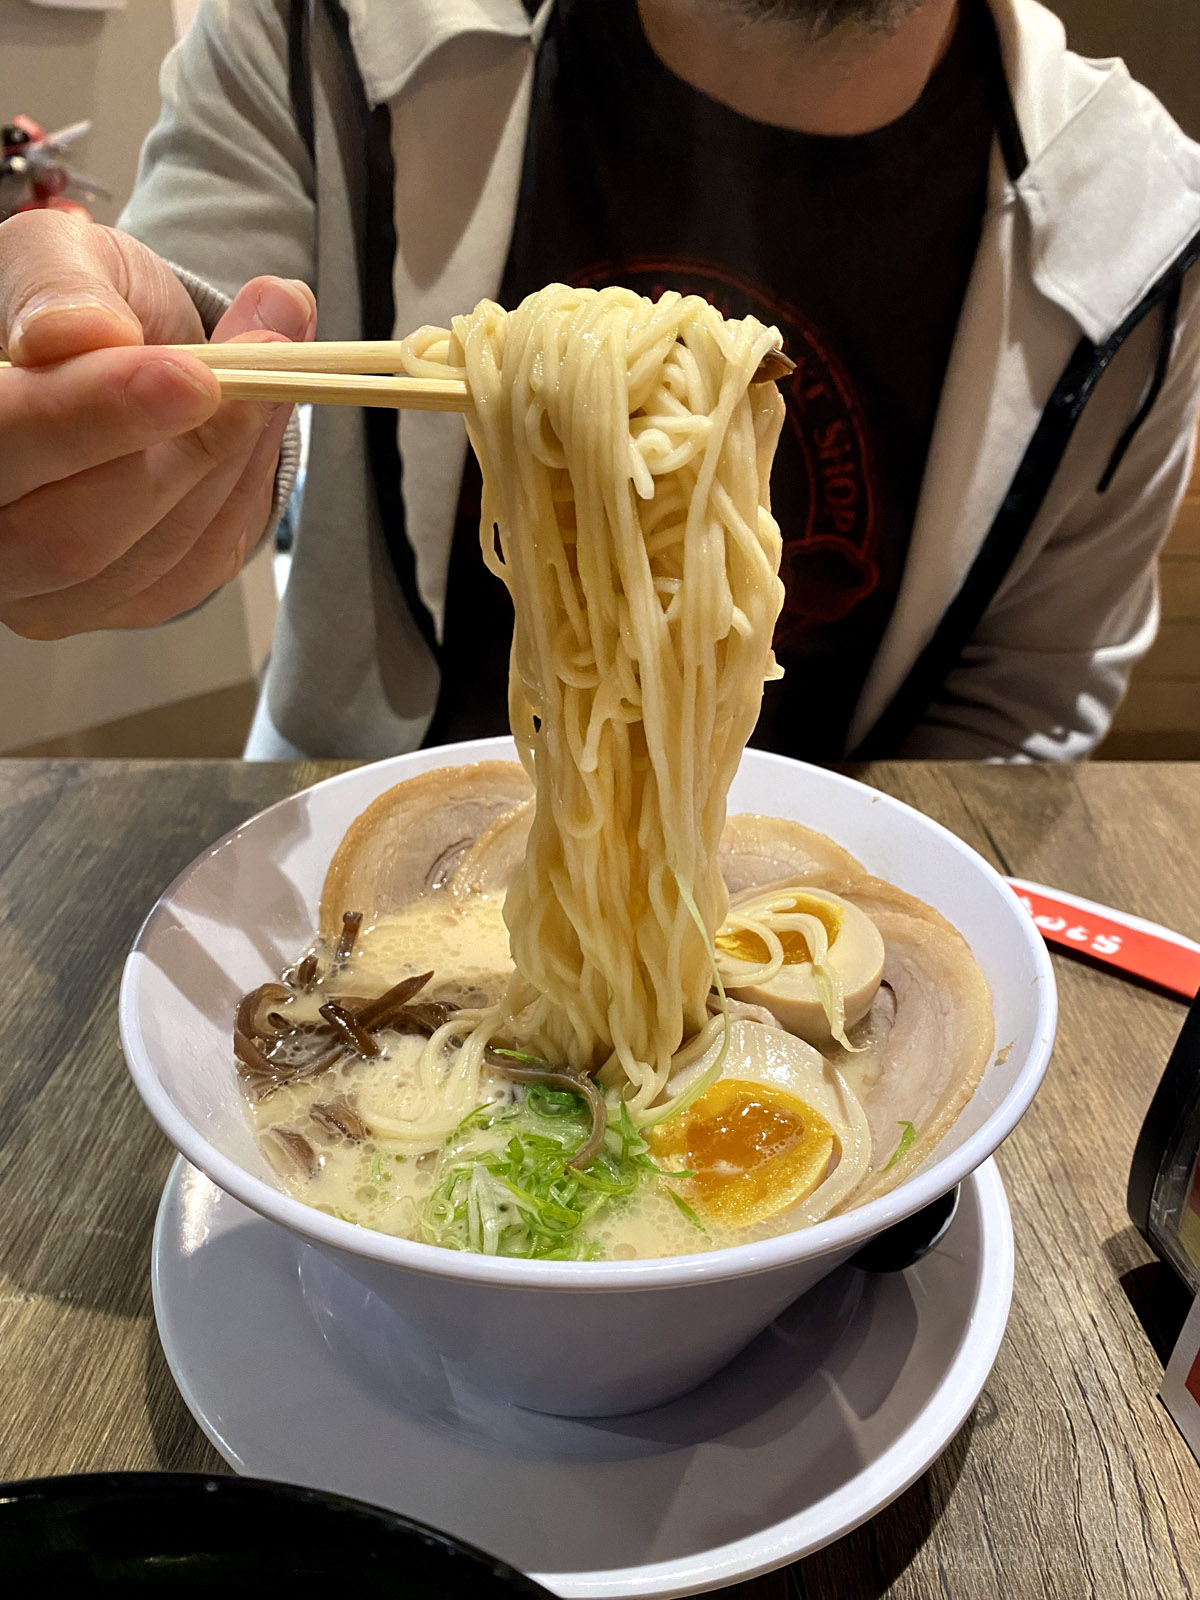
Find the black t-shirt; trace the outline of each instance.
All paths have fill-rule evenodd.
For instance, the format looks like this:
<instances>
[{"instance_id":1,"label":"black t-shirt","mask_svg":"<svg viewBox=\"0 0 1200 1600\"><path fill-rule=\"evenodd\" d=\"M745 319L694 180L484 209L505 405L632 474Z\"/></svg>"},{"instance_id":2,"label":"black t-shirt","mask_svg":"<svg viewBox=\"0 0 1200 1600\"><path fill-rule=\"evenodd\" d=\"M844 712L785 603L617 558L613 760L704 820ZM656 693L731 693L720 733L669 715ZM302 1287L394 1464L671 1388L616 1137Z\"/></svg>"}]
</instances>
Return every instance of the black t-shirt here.
<instances>
[{"instance_id":1,"label":"black t-shirt","mask_svg":"<svg viewBox=\"0 0 1200 1600\"><path fill-rule=\"evenodd\" d=\"M953 41L915 107L884 129L851 138L806 135L750 120L691 88L667 70L645 40L634 0L558 0L540 50L516 221L499 299L508 307L549 281L598 286L617 282L655 298L667 288L702 294L729 316L752 314L779 327L798 371L784 386L787 416L772 476L772 501L784 538L782 572L787 594L774 641L786 677L767 688L754 743L811 760L835 760L844 753L846 728L898 593L946 365L980 231L986 192L998 47L986 6L966 0ZM483 566L478 550L479 478L473 457L465 477L448 580L443 687L429 743L504 731L511 608L502 586Z\"/></svg>"}]
</instances>

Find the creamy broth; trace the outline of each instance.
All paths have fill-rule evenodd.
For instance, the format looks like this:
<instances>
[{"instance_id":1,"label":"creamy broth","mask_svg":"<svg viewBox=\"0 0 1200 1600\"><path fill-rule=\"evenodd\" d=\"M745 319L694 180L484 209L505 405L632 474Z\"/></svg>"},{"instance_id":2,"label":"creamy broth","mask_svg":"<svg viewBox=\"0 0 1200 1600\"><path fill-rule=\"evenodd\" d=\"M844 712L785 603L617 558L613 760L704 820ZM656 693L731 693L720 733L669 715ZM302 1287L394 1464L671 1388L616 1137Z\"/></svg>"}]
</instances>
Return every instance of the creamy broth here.
<instances>
[{"instance_id":1,"label":"creamy broth","mask_svg":"<svg viewBox=\"0 0 1200 1600\"><path fill-rule=\"evenodd\" d=\"M322 1107L349 1105L369 1131L379 1122L411 1117L421 1109L420 1061L427 1042L423 1035L382 1029L375 1036L382 1052L372 1060L350 1053L318 1076L280 1084L261 1097L247 1090L253 1120L268 1160L290 1193L321 1211L384 1233L419 1240L427 1237L421 1214L443 1174L441 1146L412 1150L381 1136L348 1137L322 1115ZM281 1008L289 1023L320 1022L320 1005L337 995L369 1000L408 974L434 972L422 996L467 1008L491 1004L502 994L510 969L502 894L474 894L459 899L437 892L361 931L349 960ZM686 1157L662 1149L652 1152L663 1177L648 1176L631 1195L615 1197L577 1231L576 1246L585 1255L624 1260L695 1253L777 1235L797 1225L789 1212L732 1228L712 1213L698 1217L686 1198L691 1188L686 1177L672 1177ZM857 1086L879 1075L878 1020L868 1017L852 1031L860 1053L845 1056ZM480 1079L480 1105L519 1106L526 1091L486 1068ZM299 1133L311 1152L312 1162L299 1161L290 1146L271 1141L270 1129ZM735 1048L723 1075L739 1077L735 1034ZM453 1072L456 1053L452 1047L444 1053L445 1073Z\"/></svg>"},{"instance_id":2,"label":"creamy broth","mask_svg":"<svg viewBox=\"0 0 1200 1600\"><path fill-rule=\"evenodd\" d=\"M279 1178L295 1197L325 1213L395 1236L421 1239L420 1210L434 1188L438 1172L438 1151L398 1152L382 1139L351 1140L312 1118L312 1110L344 1097L370 1127L373 1117L402 1118L411 1114L419 1094L417 1068L425 1038L381 1029L377 1037L383 1053L372 1061L349 1055L316 1078L281 1085L264 1098L248 1095L257 1135L282 1127L302 1133L319 1165L311 1175L282 1149L265 1142L264 1150ZM337 995L371 997L406 975L433 969L427 995L459 1005L489 1004L501 994L511 968L501 894L469 896L460 904L447 894L434 894L362 931L350 959L332 976L287 1004L286 1015L293 1022L315 1022L321 1003ZM746 1235L711 1225L701 1230L668 1197L647 1186L633 1195L613 1202L599 1219L580 1230L580 1243L617 1260L692 1253L737 1242ZM485 1073L483 1102L515 1103L523 1092L498 1076Z\"/></svg>"},{"instance_id":3,"label":"creamy broth","mask_svg":"<svg viewBox=\"0 0 1200 1600\"><path fill-rule=\"evenodd\" d=\"M383 1053L374 1060L348 1055L320 1077L283 1084L263 1098L248 1094L258 1136L273 1128L295 1129L311 1144L320 1167L311 1176L281 1148L264 1143L264 1150L279 1177L297 1197L328 1213L388 1233L418 1238L417 1207L430 1191L436 1162L433 1152L400 1153L373 1139L355 1141L314 1120L312 1109L344 1096L369 1126L373 1115L395 1118L409 1116L420 1093L416 1070L426 1038L384 1029L376 1036ZM291 1022L319 1022L321 1004L337 995L373 997L404 977L433 970L427 997L459 1006L493 1003L501 994L511 969L507 931L503 922L503 895L473 895L464 909L445 893L421 898L406 909L360 932L349 961L288 1004L285 1014ZM497 1079L489 1088L497 1098L508 1097L509 1089Z\"/></svg>"},{"instance_id":4,"label":"creamy broth","mask_svg":"<svg viewBox=\"0 0 1200 1600\"><path fill-rule=\"evenodd\" d=\"M432 970L434 974L427 995L463 1006L487 1005L499 998L512 971L508 932L503 920L504 894L475 894L458 901L448 893L425 895L403 910L362 931L338 981L343 992L377 993L406 975Z\"/></svg>"},{"instance_id":5,"label":"creamy broth","mask_svg":"<svg viewBox=\"0 0 1200 1600\"><path fill-rule=\"evenodd\" d=\"M281 1125L303 1130L321 1164L313 1178L270 1150L267 1158L289 1192L314 1209L387 1234L421 1241L420 1210L435 1186L438 1154L394 1155L370 1140L359 1145L332 1135L311 1120L310 1107L342 1092L359 1104L368 1122L372 1105L394 1106L401 1098L407 1070L417 1055L419 1041L381 1034L387 1058L376 1062L348 1061L318 1082L286 1087L252 1109L257 1133ZM605 1259L623 1260L689 1254L746 1241L747 1233L707 1225L703 1232L681 1214L670 1198L647 1189L612 1204L603 1217L579 1230L580 1245L593 1244ZM493 1085L497 1100L510 1094L508 1088L496 1079Z\"/></svg>"},{"instance_id":6,"label":"creamy broth","mask_svg":"<svg viewBox=\"0 0 1200 1600\"><path fill-rule=\"evenodd\" d=\"M439 1165L436 1151L417 1156L394 1154L371 1139L358 1144L332 1134L311 1118L311 1108L341 1094L352 1100L369 1124L372 1109L398 1115L411 1091L412 1071L423 1040L381 1032L385 1055L376 1061L348 1059L318 1080L282 1087L267 1100L251 1104L257 1134L279 1126L302 1130L321 1163L312 1177L271 1148L265 1152L282 1183L298 1199L320 1211L387 1234L421 1240L420 1209L433 1190ZM605 1259L628 1260L697 1253L789 1231L789 1224L762 1224L749 1229L730 1229L706 1220L702 1229L682 1214L669 1196L648 1185L631 1196L614 1200L602 1216L578 1231L581 1246L594 1245ZM497 1077L488 1085L497 1102L511 1097L512 1090Z\"/></svg>"}]
</instances>

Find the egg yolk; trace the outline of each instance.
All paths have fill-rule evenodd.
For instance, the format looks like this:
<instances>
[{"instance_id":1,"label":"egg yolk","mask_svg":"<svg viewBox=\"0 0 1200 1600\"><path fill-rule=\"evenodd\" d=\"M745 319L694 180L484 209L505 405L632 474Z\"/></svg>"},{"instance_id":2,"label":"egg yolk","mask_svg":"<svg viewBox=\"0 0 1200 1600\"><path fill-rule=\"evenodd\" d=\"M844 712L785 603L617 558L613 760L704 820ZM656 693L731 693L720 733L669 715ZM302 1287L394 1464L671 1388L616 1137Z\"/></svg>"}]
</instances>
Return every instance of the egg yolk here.
<instances>
[{"instance_id":1,"label":"egg yolk","mask_svg":"<svg viewBox=\"0 0 1200 1600\"><path fill-rule=\"evenodd\" d=\"M748 929L733 928L718 932L715 943L718 950L734 959L760 966L769 959L768 946L759 935ZM840 907L812 895L797 895L792 904L776 907L777 912L786 914L799 912L816 917L824 925L830 948L835 943L841 928L844 915ZM802 932L798 929L776 928L775 932L782 947L785 966L812 962L812 953ZM765 920L770 923L770 914Z\"/></svg>"},{"instance_id":2,"label":"egg yolk","mask_svg":"<svg viewBox=\"0 0 1200 1600\"><path fill-rule=\"evenodd\" d=\"M729 1079L714 1084L685 1111L651 1130L651 1149L658 1159L679 1160L691 1176L681 1181L688 1200L703 1215L730 1226L747 1226L771 1216L805 1198L825 1179L834 1147L834 1130L820 1114L796 1097L764 1085Z\"/></svg>"}]
</instances>

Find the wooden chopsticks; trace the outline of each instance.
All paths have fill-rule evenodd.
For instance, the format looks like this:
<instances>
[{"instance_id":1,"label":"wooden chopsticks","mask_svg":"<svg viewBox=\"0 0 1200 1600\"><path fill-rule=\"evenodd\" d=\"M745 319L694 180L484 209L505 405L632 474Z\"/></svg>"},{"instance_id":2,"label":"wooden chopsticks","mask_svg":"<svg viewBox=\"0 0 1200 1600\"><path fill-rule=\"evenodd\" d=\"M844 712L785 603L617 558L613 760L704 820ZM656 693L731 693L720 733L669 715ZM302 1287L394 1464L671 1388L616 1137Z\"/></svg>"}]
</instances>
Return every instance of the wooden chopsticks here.
<instances>
[{"instance_id":1,"label":"wooden chopsticks","mask_svg":"<svg viewBox=\"0 0 1200 1600\"><path fill-rule=\"evenodd\" d=\"M400 365L400 344L390 341L320 341L307 343L227 343L167 346L163 348L188 354L210 368L219 381L224 398L449 412L468 412L472 403L468 387L462 380L395 376Z\"/></svg>"},{"instance_id":2,"label":"wooden chopsticks","mask_svg":"<svg viewBox=\"0 0 1200 1600\"><path fill-rule=\"evenodd\" d=\"M225 398L450 412L470 411L472 402L467 384L461 380L397 376L402 346L394 341L319 341L303 343L232 343L164 346L194 357L215 372ZM755 382L774 381L794 371L794 363L780 350L766 356L755 374Z\"/></svg>"},{"instance_id":3,"label":"wooden chopsticks","mask_svg":"<svg viewBox=\"0 0 1200 1600\"><path fill-rule=\"evenodd\" d=\"M465 412L471 408L471 395L465 382L455 379L417 378L402 375L401 344L394 341L328 341L297 343L229 343L171 346L197 359L214 371L226 398L286 401L302 404L324 404Z\"/></svg>"},{"instance_id":4,"label":"wooden chopsticks","mask_svg":"<svg viewBox=\"0 0 1200 1600\"><path fill-rule=\"evenodd\" d=\"M403 371L402 344L398 341L357 341L320 340L305 342L229 342L216 344L174 345L169 348L191 356L214 369L249 371L279 371L339 375L362 374L396 374Z\"/></svg>"},{"instance_id":5,"label":"wooden chopsticks","mask_svg":"<svg viewBox=\"0 0 1200 1600\"><path fill-rule=\"evenodd\" d=\"M315 373L306 375L292 370L246 371L229 369L209 364L225 398L399 409L415 409L438 412L467 412L473 403L466 383L458 380Z\"/></svg>"}]
</instances>

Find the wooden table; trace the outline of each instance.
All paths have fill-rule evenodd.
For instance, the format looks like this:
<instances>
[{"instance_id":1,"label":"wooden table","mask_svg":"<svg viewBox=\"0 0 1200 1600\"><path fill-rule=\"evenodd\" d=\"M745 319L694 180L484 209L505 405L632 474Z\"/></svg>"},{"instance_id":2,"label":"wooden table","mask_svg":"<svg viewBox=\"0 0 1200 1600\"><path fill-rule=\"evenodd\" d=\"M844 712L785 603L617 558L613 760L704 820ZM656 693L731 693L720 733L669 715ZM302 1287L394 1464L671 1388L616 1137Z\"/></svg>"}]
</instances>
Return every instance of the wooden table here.
<instances>
[{"instance_id":1,"label":"wooden table","mask_svg":"<svg viewBox=\"0 0 1200 1600\"><path fill-rule=\"evenodd\" d=\"M155 895L208 842L266 804L336 769L333 764L7 762L0 768L0 1478L107 1469L221 1470L175 1389L159 1348L150 1303L148 1258L154 1211L172 1156L126 1079L116 1035L116 994L123 957ZM999 1156L1013 1211L1017 1254L1016 1290L1007 1338L976 1411L938 1464L887 1511L825 1552L727 1593L745 1600L797 1597L996 1597L1175 1597L1200 1593L1200 1472L1155 1397L1165 1352L1182 1318L1181 1296L1127 1222L1123 1195L1135 1134L1184 1015L1180 1004L1056 957L1062 999L1059 1044L1038 1101ZM1200 767L1112 764L1067 769L881 763L857 774L938 818L1004 870L1119 906L1200 938L1195 848L1200 836Z\"/></svg>"}]
</instances>

